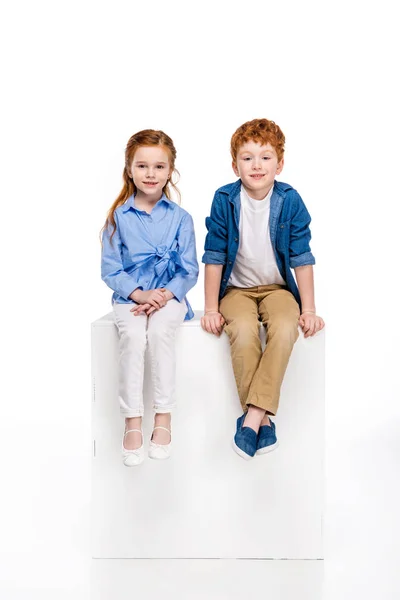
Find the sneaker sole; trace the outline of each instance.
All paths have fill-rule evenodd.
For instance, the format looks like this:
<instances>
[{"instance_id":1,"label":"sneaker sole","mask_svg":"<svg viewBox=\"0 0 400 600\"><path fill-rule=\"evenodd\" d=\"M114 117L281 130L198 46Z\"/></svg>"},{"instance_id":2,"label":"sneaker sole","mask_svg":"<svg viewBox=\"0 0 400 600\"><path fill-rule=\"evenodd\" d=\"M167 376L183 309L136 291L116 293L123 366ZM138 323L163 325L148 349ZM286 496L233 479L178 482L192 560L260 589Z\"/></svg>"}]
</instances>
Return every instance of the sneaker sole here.
<instances>
[{"instance_id":1,"label":"sneaker sole","mask_svg":"<svg viewBox=\"0 0 400 600\"><path fill-rule=\"evenodd\" d=\"M253 457L249 455L242 450L236 445L234 440L233 439L232 444L233 450L242 458L248 461L255 457Z\"/></svg>"},{"instance_id":2,"label":"sneaker sole","mask_svg":"<svg viewBox=\"0 0 400 600\"><path fill-rule=\"evenodd\" d=\"M261 449L256 451L256 455L260 455L268 453L276 449L279 445L279 441L278 441L273 444L265 447Z\"/></svg>"}]
</instances>

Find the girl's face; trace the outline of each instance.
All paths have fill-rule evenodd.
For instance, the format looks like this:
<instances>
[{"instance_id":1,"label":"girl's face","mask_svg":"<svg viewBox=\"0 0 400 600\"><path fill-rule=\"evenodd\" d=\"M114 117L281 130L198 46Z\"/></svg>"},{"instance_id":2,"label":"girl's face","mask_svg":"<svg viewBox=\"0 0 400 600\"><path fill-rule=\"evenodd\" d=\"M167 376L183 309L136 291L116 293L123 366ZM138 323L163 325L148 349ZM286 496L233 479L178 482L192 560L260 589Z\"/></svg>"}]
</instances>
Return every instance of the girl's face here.
<instances>
[{"instance_id":1,"label":"girl's face","mask_svg":"<svg viewBox=\"0 0 400 600\"><path fill-rule=\"evenodd\" d=\"M158 200L162 197L163 189L171 174L171 169L168 154L166 150L163 146L141 146L136 151L130 168L132 177L137 190L137 196L151 200Z\"/></svg>"}]
</instances>

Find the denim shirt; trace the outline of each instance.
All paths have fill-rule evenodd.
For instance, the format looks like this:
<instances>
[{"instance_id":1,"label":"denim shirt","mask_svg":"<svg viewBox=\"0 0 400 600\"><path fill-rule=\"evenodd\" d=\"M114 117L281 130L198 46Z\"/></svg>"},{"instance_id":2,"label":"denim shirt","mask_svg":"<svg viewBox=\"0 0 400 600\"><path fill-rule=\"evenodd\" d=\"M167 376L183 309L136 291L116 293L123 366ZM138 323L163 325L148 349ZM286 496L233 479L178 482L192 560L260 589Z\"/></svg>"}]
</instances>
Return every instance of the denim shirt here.
<instances>
[{"instance_id":1,"label":"denim shirt","mask_svg":"<svg viewBox=\"0 0 400 600\"><path fill-rule=\"evenodd\" d=\"M104 230L102 244L101 272L103 281L114 291L112 301L118 303L133 303L129 296L137 288L147 291L151 289L164 287L170 290L178 301L185 299L187 307L186 320L191 319L194 314L186 297L187 292L196 284L199 270L196 255L195 235L192 217L186 211L163 195L153 208L150 214L135 207L134 195L127 199L126 203L117 208L114 214L117 228L111 240L112 226Z\"/></svg>"},{"instance_id":2,"label":"denim shirt","mask_svg":"<svg viewBox=\"0 0 400 600\"><path fill-rule=\"evenodd\" d=\"M275 181L270 203L270 218L269 222L271 242L279 271L286 282L287 288L301 305L299 292L291 270L296 267L315 264L315 260L310 248L311 233L309 227L311 218L300 196L295 189L286 183ZM211 208L211 214L206 219L206 226L208 231L205 242L205 252L202 258L203 263L224 265L219 294L219 300L223 297L234 265L239 245L240 191L242 182L240 180L222 187L216 191Z\"/></svg>"}]
</instances>

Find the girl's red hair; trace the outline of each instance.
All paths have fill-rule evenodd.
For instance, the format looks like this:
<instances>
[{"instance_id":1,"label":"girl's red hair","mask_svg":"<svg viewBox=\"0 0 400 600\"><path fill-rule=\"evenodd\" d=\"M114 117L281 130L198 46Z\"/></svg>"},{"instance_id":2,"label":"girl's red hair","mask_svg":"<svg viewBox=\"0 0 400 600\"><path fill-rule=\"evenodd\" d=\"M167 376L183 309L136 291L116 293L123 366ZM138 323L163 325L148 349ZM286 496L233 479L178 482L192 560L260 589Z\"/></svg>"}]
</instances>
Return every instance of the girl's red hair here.
<instances>
[{"instance_id":1,"label":"girl's red hair","mask_svg":"<svg viewBox=\"0 0 400 600\"><path fill-rule=\"evenodd\" d=\"M123 172L123 187L119 195L112 205L108 212L107 217L102 232L110 225L114 228L110 237L111 240L116 230L115 211L118 207L125 203L131 195L136 193L136 188L130 174L130 167L137 149L142 146L160 146L164 147L168 155L171 171L179 177L179 173L175 168L176 151L172 139L161 130L146 129L138 132L132 135L127 144L125 152L125 164ZM180 193L175 183L170 178L162 190L168 199L171 199L169 185L175 190L180 201Z\"/></svg>"}]
</instances>

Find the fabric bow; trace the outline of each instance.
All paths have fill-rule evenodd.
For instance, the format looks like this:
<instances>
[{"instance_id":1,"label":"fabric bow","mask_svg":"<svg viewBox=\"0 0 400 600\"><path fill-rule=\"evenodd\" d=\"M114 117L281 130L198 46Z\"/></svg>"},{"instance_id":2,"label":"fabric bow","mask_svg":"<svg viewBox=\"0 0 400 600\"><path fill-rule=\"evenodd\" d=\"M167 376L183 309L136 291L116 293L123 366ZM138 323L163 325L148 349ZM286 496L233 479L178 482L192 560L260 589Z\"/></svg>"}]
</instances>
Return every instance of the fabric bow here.
<instances>
[{"instance_id":1,"label":"fabric bow","mask_svg":"<svg viewBox=\"0 0 400 600\"><path fill-rule=\"evenodd\" d=\"M185 270L182 264L180 254L175 250L170 249L165 245L160 245L155 248L155 255L158 259L155 264L154 267L157 276L161 278L164 274L166 270L171 279L175 273L177 266Z\"/></svg>"}]
</instances>

